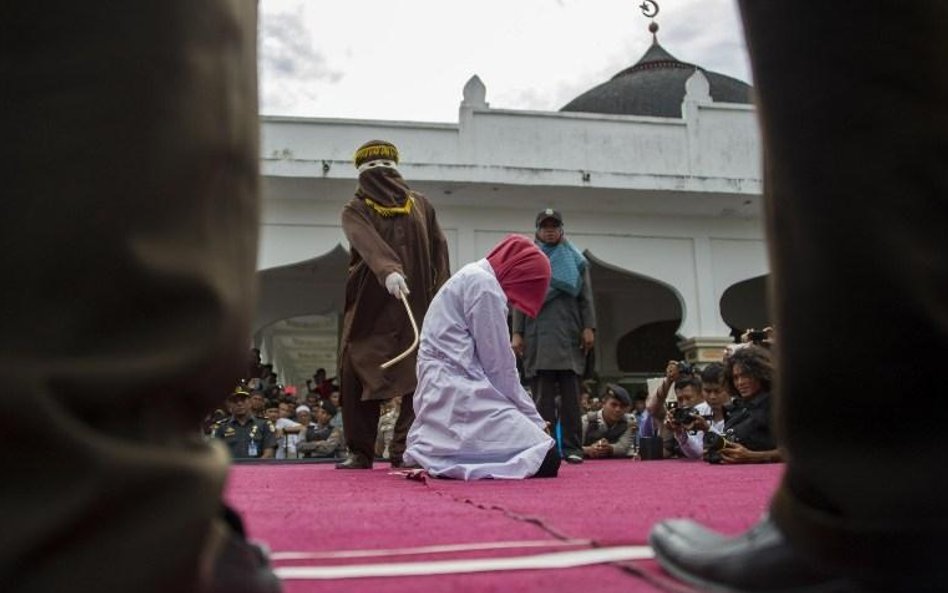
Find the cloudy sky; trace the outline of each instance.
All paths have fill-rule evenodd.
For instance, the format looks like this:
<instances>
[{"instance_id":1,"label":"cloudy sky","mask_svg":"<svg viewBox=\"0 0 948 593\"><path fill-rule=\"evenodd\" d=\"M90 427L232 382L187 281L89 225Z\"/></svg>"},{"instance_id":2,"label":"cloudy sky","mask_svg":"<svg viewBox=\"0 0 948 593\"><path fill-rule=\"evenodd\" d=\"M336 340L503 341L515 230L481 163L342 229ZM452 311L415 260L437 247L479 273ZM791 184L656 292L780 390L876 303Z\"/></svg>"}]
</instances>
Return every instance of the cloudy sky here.
<instances>
[{"instance_id":1,"label":"cloudy sky","mask_svg":"<svg viewBox=\"0 0 948 593\"><path fill-rule=\"evenodd\" d=\"M464 82L477 73L485 84L490 107L529 110L557 110L571 99L637 61L650 45L649 22L639 7L641 0L272 0L260 0L260 62L261 110L263 114L439 122L456 122ZM658 39L665 49L680 59L750 82L749 66L735 0L659 0Z\"/></svg>"}]
</instances>

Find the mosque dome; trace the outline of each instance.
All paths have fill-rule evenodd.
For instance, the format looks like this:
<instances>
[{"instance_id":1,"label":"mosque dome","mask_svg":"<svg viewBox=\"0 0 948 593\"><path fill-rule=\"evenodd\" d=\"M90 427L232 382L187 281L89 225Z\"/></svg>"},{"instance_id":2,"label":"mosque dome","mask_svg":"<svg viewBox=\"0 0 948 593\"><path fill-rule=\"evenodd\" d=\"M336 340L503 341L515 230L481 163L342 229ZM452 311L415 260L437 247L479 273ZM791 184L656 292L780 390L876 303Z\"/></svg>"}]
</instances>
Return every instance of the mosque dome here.
<instances>
[{"instance_id":1,"label":"mosque dome","mask_svg":"<svg viewBox=\"0 0 948 593\"><path fill-rule=\"evenodd\" d=\"M665 50L656 39L638 62L615 75L609 80L583 93L562 107L559 111L682 118L681 108L685 95L685 83L696 70L700 70L709 81L711 98L716 102L748 104L752 102L751 95L752 87L737 79L680 61Z\"/></svg>"}]
</instances>

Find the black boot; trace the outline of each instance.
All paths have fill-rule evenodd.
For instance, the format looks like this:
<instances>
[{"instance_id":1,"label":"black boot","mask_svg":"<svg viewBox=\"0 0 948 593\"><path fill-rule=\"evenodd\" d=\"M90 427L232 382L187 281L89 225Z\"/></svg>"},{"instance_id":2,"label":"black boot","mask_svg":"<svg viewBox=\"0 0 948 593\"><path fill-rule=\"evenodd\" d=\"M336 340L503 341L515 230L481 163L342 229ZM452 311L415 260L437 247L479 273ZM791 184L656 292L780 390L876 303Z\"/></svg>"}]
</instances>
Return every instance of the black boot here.
<instances>
[{"instance_id":1,"label":"black boot","mask_svg":"<svg viewBox=\"0 0 948 593\"><path fill-rule=\"evenodd\" d=\"M344 469L348 470L353 469L372 469L372 460L362 454L358 453L350 452L347 456L345 460L336 464L336 469Z\"/></svg>"},{"instance_id":2,"label":"black boot","mask_svg":"<svg viewBox=\"0 0 948 593\"><path fill-rule=\"evenodd\" d=\"M665 570L681 580L709 591L743 593L855 593L862 591L855 583L843 577L823 572L809 564L795 552L777 527L768 517L738 537L727 537L708 530L694 521L683 519L668 520L653 526L649 539L657 560Z\"/></svg>"}]
</instances>

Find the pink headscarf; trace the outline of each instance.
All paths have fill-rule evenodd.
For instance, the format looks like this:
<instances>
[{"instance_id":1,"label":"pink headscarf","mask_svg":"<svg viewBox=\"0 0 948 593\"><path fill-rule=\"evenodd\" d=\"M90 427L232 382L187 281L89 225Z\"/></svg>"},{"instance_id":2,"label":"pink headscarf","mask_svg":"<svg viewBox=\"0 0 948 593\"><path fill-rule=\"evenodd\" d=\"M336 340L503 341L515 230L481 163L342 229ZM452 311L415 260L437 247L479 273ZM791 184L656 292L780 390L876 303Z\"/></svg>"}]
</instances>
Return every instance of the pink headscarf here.
<instances>
[{"instance_id":1,"label":"pink headscarf","mask_svg":"<svg viewBox=\"0 0 948 593\"><path fill-rule=\"evenodd\" d=\"M489 252L486 257L509 301L528 315L535 318L543 305L551 276L551 269L548 257L528 239L519 235L508 235Z\"/></svg>"}]
</instances>

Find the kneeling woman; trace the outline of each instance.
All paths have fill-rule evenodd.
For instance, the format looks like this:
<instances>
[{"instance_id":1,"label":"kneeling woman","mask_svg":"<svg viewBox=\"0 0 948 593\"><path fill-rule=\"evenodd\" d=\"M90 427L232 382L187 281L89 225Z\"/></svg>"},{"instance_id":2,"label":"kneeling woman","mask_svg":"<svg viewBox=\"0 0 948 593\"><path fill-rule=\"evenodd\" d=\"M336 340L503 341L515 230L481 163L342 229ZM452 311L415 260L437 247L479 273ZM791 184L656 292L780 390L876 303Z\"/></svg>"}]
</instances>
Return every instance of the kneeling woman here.
<instances>
[{"instance_id":1,"label":"kneeling woman","mask_svg":"<svg viewBox=\"0 0 948 593\"><path fill-rule=\"evenodd\" d=\"M407 438L406 463L418 464L434 476L468 480L487 478L520 479L530 477L556 477L560 461L555 445L531 398L520 384L507 326L507 302L535 318L544 301L551 275L549 260L531 241L521 236L510 235L494 247L485 259L466 265L444 284L433 299L424 319L417 361L418 382L413 403L416 416Z\"/></svg>"}]
</instances>

